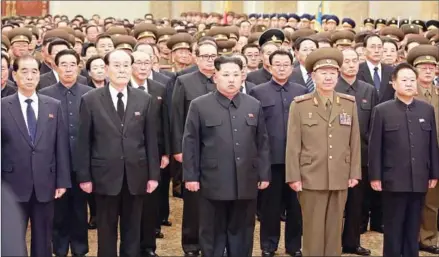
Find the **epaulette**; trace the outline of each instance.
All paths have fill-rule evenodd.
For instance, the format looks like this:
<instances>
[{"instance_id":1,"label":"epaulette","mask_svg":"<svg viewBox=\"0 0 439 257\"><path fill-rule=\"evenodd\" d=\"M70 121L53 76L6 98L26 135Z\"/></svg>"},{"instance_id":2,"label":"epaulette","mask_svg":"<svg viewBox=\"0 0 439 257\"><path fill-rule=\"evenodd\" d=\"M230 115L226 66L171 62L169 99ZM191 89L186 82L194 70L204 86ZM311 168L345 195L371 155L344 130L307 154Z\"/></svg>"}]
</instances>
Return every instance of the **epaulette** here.
<instances>
[{"instance_id":1,"label":"epaulette","mask_svg":"<svg viewBox=\"0 0 439 257\"><path fill-rule=\"evenodd\" d=\"M310 99L312 98L313 93L308 93L310 94L306 94L298 96L297 95L294 99L294 102L297 102L295 103Z\"/></svg>"},{"instance_id":2,"label":"epaulette","mask_svg":"<svg viewBox=\"0 0 439 257\"><path fill-rule=\"evenodd\" d=\"M353 102L355 102L355 97L350 95L341 93L337 93L337 95L338 95L342 98L349 100Z\"/></svg>"}]
</instances>

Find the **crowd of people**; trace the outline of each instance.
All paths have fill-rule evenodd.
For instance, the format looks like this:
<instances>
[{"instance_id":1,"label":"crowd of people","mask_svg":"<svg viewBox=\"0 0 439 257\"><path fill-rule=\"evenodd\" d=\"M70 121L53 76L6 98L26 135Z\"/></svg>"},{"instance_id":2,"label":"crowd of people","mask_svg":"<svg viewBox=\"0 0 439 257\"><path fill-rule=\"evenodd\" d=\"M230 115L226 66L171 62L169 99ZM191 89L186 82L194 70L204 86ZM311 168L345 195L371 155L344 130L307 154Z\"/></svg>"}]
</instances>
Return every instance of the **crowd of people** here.
<instances>
[{"instance_id":1,"label":"crowd of people","mask_svg":"<svg viewBox=\"0 0 439 257\"><path fill-rule=\"evenodd\" d=\"M310 14L228 14L188 12L175 19L155 19L151 13L133 21L93 15L89 20L78 14L72 19L64 15L47 15L43 17L2 17L1 62L1 140L2 196L2 225L2 252L4 256L27 256L25 235L30 221L30 256L85 256L89 252L88 229L97 229L97 256L156 257L156 239L178 236L162 234L161 226L171 226L169 195L183 199L181 243L184 256L253 256L255 220L260 222L260 255L273 257L279 249L281 222L285 222L285 252L291 256L339 256L344 253L368 256L372 251L361 246L360 236L368 230L384 234L383 256L419 256L419 250L438 255L439 162L438 158L439 90L439 20L366 19L360 25L351 19L328 14L318 19ZM17 236L9 229L18 223Z\"/></svg>"}]
</instances>

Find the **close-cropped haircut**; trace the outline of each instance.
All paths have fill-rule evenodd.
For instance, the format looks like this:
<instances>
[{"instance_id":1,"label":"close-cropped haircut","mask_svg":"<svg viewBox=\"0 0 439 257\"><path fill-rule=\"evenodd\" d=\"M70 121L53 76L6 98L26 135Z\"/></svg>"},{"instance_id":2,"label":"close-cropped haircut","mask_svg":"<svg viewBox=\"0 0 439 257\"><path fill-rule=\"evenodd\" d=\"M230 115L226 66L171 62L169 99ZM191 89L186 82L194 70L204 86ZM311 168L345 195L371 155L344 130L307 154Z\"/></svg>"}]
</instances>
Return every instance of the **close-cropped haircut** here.
<instances>
[{"instance_id":1,"label":"close-cropped haircut","mask_svg":"<svg viewBox=\"0 0 439 257\"><path fill-rule=\"evenodd\" d=\"M296 40L295 41L293 45L293 49L296 51L299 51L300 48L302 43L305 41L311 41L315 43L317 49L318 48L319 48L318 42L315 40L311 38L307 37L300 37Z\"/></svg>"},{"instance_id":2,"label":"close-cropped haircut","mask_svg":"<svg viewBox=\"0 0 439 257\"><path fill-rule=\"evenodd\" d=\"M57 39L55 39L51 42L49 44L48 49L48 53L51 54L52 54L53 47L59 45L65 45L68 49L72 49L71 48L70 44L66 41L65 40L56 38Z\"/></svg>"},{"instance_id":3,"label":"close-cropped haircut","mask_svg":"<svg viewBox=\"0 0 439 257\"><path fill-rule=\"evenodd\" d=\"M243 65L242 61L240 58L231 56L218 56L214 61L214 66L217 71L220 71L223 64L232 63L237 64L239 67L241 71L243 67Z\"/></svg>"},{"instance_id":4,"label":"close-cropped haircut","mask_svg":"<svg viewBox=\"0 0 439 257\"><path fill-rule=\"evenodd\" d=\"M415 74L417 79L418 77L418 73L416 69L411 65L405 62L398 64L394 69L391 76L393 81L395 81L397 78L400 71L404 69L409 69L413 71Z\"/></svg>"},{"instance_id":5,"label":"close-cropped haircut","mask_svg":"<svg viewBox=\"0 0 439 257\"><path fill-rule=\"evenodd\" d=\"M80 62L80 57L78 53L75 50L71 49L66 49L57 53L55 57L55 63L57 67L59 65L60 57L67 55L73 55L76 59L76 64L78 65Z\"/></svg>"},{"instance_id":6,"label":"close-cropped haircut","mask_svg":"<svg viewBox=\"0 0 439 257\"><path fill-rule=\"evenodd\" d=\"M40 68L40 64L36 58L34 56L30 55L23 55L25 56L21 56L16 59L15 60L13 63L13 71L17 72L18 71L20 67L20 63L23 61L30 60L32 60L36 62L38 67L38 71Z\"/></svg>"},{"instance_id":7,"label":"close-cropped haircut","mask_svg":"<svg viewBox=\"0 0 439 257\"><path fill-rule=\"evenodd\" d=\"M368 44L369 39L376 37L383 43L383 41L381 37L375 34L369 34L371 35L367 35L364 40L363 42L363 46L366 47L367 47L367 42Z\"/></svg>"},{"instance_id":8,"label":"close-cropped haircut","mask_svg":"<svg viewBox=\"0 0 439 257\"><path fill-rule=\"evenodd\" d=\"M131 66L134 62L134 57L130 54L125 52L125 51L118 49L114 49L116 50L113 50L109 52L105 55L103 59L105 64L106 65L108 66L110 62L111 55L115 52L119 52L120 51L125 53L130 56L131 60Z\"/></svg>"},{"instance_id":9,"label":"close-cropped haircut","mask_svg":"<svg viewBox=\"0 0 439 257\"><path fill-rule=\"evenodd\" d=\"M275 56L288 56L290 60L290 64L292 64L294 60L292 54L290 52L280 49L278 50L277 50L270 54L269 58L269 62L271 66L272 65L272 61Z\"/></svg>"},{"instance_id":10,"label":"close-cropped haircut","mask_svg":"<svg viewBox=\"0 0 439 257\"><path fill-rule=\"evenodd\" d=\"M260 51L260 47L254 44L247 44L243 46L241 50L242 53L246 52L244 51L250 48L255 48L259 50L257 51Z\"/></svg>"},{"instance_id":11,"label":"close-cropped haircut","mask_svg":"<svg viewBox=\"0 0 439 257\"><path fill-rule=\"evenodd\" d=\"M196 49L195 50L195 55L198 56L199 56L200 52L200 48L205 45L209 45L215 47L217 49L218 49L217 45L212 43L209 41L204 41L206 42L199 43Z\"/></svg>"},{"instance_id":12,"label":"close-cropped haircut","mask_svg":"<svg viewBox=\"0 0 439 257\"><path fill-rule=\"evenodd\" d=\"M96 55L91 57L87 60L87 61L85 66L87 71L90 71L91 69L91 64L96 60L100 59L104 61L104 59L100 56Z\"/></svg>"}]
</instances>

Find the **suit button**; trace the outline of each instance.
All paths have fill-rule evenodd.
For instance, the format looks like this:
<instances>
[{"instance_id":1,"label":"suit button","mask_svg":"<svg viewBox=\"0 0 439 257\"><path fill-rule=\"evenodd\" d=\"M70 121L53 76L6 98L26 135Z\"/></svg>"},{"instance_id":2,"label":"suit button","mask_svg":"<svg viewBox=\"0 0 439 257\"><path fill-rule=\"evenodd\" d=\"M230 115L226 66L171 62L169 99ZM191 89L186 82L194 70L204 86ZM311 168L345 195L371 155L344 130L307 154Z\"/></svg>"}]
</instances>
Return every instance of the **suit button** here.
<instances>
[{"instance_id":1,"label":"suit button","mask_svg":"<svg viewBox=\"0 0 439 257\"><path fill-rule=\"evenodd\" d=\"M332 149L333 148L332 145L329 145L329 148Z\"/></svg>"},{"instance_id":2,"label":"suit button","mask_svg":"<svg viewBox=\"0 0 439 257\"><path fill-rule=\"evenodd\" d=\"M411 120L408 120L409 123L411 123Z\"/></svg>"},{"instance_id":3,"label":"suit button","mask_svg":"<svg viewBox=\"0 0 439 257\"><path fill-rule=\"evenodd\" d=\"M32 155L35 155L35 151L32 151Z\"/></svg>"},{"instance_id":4,"label":"suit button","mask_svg":"<svg viewBox=\"0 0 439 257\"><path fill-rule=\"evenodd\" d=\"M237 118L235 117L237 116L232 116L233 119Z\"/></svg>"},{"instance_id":5,"label":"suit button","mask_svg":"<svg viewBox=\"0 0 439 257\"><path fill-rule=\"evenodd\" d=\"M329 127L332 127L332 124L329 124Z\"/></svg>"},{"instance_id":6,"label":"suit button","mask_svg":"<svg viewBox=\"0 0 439 257\"><path fill-rule=\"evenodd\" d=\"M234 128L234 132L237 132L239 130L235 129Z\"/></svg>"},{"instance_id":7,"label":"suit button","mask_svg":"<svg viewBox=\"0 0 439 257\"><path fill-rule=\"evenodd\" d=\"M239 161L240 159L240 157L235 158Z\"/></svg>"},{"instance_id":8,"label":"suit button","mask_svg":"<svg viewBox=\"0 0 439 257\"><path fill-rule=\"evenodd\" d=\"M329 156L329 158L331 161L333 157L331 156Z\"/></svg>"},{"instance_id":9,"label":"suit button","mask_svg":"<svg viewBox=\"0 0 439 257\"><path fill-rule=\"evenodd\" d=\"M415 161L415 158L412 158L412 161Z\"/></svg>"},{"instance_id":10,"label":"suit button","mask_svg":"<svg viewBox=\"0 0 439 257\"><path fill-rule=\"evenodd\" d=\"M120 159L123 160L124 158L124 156L121 156Z\"/></svg>"},{"instance_id":11,"label":"suit button","mask_svg":"<svg viewBox=\"0 0 439 257\"><path fill-rule=\"evenodd\" d=\"M74 115L72 114L74 113L69 113L70 116Z\"/></svg>"},{"instance_id":12,"label":"suit button","mask_svg":"<svg viewBox=\"0 0 439 257\"><path fill-rule=\"evenodd\" d=\"M237 146L239 146L239 143L236 143Z\"/></svg>"},{"instance_id":13,"label":"suit button","mask_svg":"<svg viewBox=\"0 0 439 257\"><path fill-rule=\"evenodd\" d=\"M410 147L414 148L416 146L413 145Z\"/></svg>"},{"instance_id":14,"label":"suit button","mask_svg":"<svg viewBox=\"0 0 439 257\"><path fill-rule=\"evenodd\" d=\"M329 138L332 138L332 134L331 135L330 133Z\"/></svg>"}]
</instances>

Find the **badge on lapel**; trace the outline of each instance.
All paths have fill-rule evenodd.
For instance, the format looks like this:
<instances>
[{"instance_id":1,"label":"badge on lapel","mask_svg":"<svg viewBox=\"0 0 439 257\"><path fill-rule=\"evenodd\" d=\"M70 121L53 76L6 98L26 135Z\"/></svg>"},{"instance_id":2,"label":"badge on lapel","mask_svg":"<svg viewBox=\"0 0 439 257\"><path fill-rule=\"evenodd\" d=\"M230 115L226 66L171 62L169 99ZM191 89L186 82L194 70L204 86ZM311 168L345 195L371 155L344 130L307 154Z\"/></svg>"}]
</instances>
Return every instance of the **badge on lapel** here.
<instances>
[{"instance_id":1,"label":"badge on lapel","mask_svg":"<svg viewBox=\"0 0 439 257\"><path fill-rule=\"evenodd\" d=\"M163 99L161 98L163 97L159 96L156 98L161 101Z\"/></svg>"},{"instance_id":2,"label":"badge on lapel","mask_svg":"<svg viewBox=\"0 0 439 257\"><path fill-rule=\"evenodd\" d=\"M139 112L134 112L135 117L136 116L140 116L142 114Z\"/></svg>"},{"instance_id":3,"label":"badge on lapel","mask_svg":"<svg viewBox=\"0 0 439 257\"><path fill-rule=\"evenodd\" d=\"M52 114L50 114L48 115L49 119L53 119L54 117L54 115Z\"/></svg>"},{"instance_id":4,"label":"badge on lapel","mask_svg":"<svg viewBox=\"0 0 439 257\"><path fill-rule=\"evenodd\" d=\"M420 123L424 123L426 121L422 118L420 119L419 120Z\"/></svg>"},{"instance_id":5,"label":"badge on lapel","mask_svg":"<svg viewBox=\"0 0 439 257\"><path fill-rule=\"evenodd\" d=\"M340 125L349 126L351 126L352 122L352 118L351 115L350 115L343 111L339 116L340 121Z\"/></svg>"},{"instance_id":6,"label":"badge on lapel","mask_svg":"<svg viewBox=\"0 0 439 257\"><path fill-rule=\"evenodd\" d=\"M254 115L251 113L249 113L248 116L250 118L254 118Z\"/></svg>"}]
</instances>

